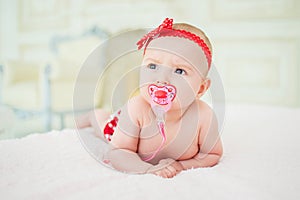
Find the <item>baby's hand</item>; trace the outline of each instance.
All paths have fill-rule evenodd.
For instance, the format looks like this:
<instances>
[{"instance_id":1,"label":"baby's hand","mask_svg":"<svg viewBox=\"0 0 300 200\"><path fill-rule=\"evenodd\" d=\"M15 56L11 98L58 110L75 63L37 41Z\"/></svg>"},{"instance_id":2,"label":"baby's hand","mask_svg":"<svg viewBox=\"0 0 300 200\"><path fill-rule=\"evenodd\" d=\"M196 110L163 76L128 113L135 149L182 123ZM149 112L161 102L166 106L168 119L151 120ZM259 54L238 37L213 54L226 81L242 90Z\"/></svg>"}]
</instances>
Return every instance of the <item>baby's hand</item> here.
<instances>
[{"instance_id":1,"label":"baby's hand","mask_svg":"<svg viewBox=\"0 0 300 200\"><path fill-rule=\"evenodd\" d=\"M154 166L155 167L151 169L150 173L154 174L158 176L160 176L164 178L172 178L178 174L183 170L183 166L178 162L174 160L170 159L164 159L160 161L158 165Z\"/></svg>"},{"instance_id":2,"label":"baby's hand","mask_svg":"<svg viewBox=\"0 0 300 200\"><path fill-rule=\"evenodd\" d=\"M158 171L154 172L155 175L160 176L164 178L172 178L181 172L183 169L182 165L180 163L176 161L175 160L172 164Z\"/></svg>"}]
</instances>

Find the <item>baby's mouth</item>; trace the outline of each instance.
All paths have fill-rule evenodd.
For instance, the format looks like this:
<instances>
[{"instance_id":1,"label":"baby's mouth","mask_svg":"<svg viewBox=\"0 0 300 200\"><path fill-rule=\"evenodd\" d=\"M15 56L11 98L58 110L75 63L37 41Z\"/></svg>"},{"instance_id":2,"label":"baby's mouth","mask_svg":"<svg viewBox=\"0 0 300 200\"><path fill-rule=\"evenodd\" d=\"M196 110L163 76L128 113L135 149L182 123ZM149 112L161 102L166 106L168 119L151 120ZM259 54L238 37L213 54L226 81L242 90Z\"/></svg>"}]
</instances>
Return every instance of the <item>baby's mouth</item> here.
<instances>
[{"instance_id":1,"label":"baby's mouth","mask_svg":"<svg viewBox=\"0 0 300 200\"><path fill-rule=\"evenodd\" d=\"M154 102L160 105L166 105L172 102L174 99L176 95L176 90L175 86L171 85L167 85L159 86L152 84L148 86L148 92Z\"/></svg>"}]
</instances>

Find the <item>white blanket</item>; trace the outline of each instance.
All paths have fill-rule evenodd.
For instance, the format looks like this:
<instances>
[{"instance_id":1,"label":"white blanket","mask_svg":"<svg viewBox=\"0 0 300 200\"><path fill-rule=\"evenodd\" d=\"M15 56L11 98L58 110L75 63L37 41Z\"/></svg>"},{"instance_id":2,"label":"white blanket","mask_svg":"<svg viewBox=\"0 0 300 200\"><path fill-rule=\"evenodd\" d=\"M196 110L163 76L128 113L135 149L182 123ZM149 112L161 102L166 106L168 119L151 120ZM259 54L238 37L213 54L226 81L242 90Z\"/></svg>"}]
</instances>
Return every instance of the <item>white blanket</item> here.
<instances>
[{"instance_id":1,"label":"white blanket","mask_svg":"<svg viewBox=\"0 0 300 200\"><path fill-rule=\"evenodd\" d=\"M0 141L0 199L6 199L94 199L120 199L125 200L144 199L211 199L256 199L270 200L279 199L300 199L299 175L300 165L299 148L300 130L300 109L253 106L231 106L227 110L225 126L222 133L224 148L224 155L220 163L216 167L188 170L171 179L165 179L151 175L140 175L124 174L107 168L94 159L83 146L75 130L52 131L44 134L33 134L21 139L17 139ZM84 132L91 140L92 130L87 128ZM95 139L95 147L93 151L97 152L97 139Z\"/></svg>"}]
</instances>

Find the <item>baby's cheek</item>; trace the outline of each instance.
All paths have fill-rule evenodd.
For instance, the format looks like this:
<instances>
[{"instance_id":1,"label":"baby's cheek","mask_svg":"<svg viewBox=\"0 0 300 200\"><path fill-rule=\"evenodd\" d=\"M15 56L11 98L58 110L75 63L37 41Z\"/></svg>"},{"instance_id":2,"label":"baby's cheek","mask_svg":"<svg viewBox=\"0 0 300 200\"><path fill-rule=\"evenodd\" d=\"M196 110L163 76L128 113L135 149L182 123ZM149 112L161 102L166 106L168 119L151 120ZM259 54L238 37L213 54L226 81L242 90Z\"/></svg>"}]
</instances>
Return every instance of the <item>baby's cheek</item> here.
<instances>
[{"instance_id":1,"label":"baby's cheek","mask_svg":"<svg viewBox=\"0 0 300 200\"><path fill-rule=\"evenodd\" d=\"M182 82L181 84L177 84L176 88L177 90L176 99L175 97L176 103L177 104L181 106L179 107L185 107L189 105L194 101L197 94L195 92L191 86L186 82Z\"/></svg>"},{"instance_id":2,"label":"baby's cheek","mask_svg":"<svg viewBox=\"0 0 300 200\"><path fill-rule=\"evenodd\" d=\"M143 98L144 99L148 102L150 103L151 99L149 94L148 93L148 86L144 85L145 86L141 86L140 89L140 94Z\"/></svg>"}]
</instances>

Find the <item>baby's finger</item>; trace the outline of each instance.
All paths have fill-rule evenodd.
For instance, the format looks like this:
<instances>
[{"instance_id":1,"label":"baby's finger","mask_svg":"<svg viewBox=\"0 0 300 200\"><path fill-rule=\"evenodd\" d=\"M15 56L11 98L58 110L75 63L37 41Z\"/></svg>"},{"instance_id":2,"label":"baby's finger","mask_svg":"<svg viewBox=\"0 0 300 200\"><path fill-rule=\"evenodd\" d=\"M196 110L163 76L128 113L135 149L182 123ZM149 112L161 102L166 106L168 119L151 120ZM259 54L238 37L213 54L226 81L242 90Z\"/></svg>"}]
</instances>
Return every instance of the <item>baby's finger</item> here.
<instances>
[{"instance_id":1,"label":"baby's finger","mask_svg":"<svg viewBox=\"0 0 300 200\"><path fill-rule=\"evenodd\" d=\"M159 176L163 178L168 178L166 172L164 170L160 170L162 171L155 172L155 175Z\"/></svg>"},{"instance_id":2,"label":"baby's finger","mask_svg":"<svg viewBox=\"0 0 300 200\"><path fill-rule=\"evenodd\" d=\"M179 172L183 170L183 166L178 162L177 161L173 162L171 166L175 168L177 172L178 171Z\"/></svg>"},{"instance_id":3,"label":"baby's finger","mask_svg":"<svg viewBox=\"0 0 300 200\"><path fill-rule=\"evenodd\" d=\"M167 178L171 178L175 176L176 174L176 170L175 170L171 168L169 169L170 168L166 168L162 170L164 174L165 174Z\"/></svg>"},{"instance_id":4,"label":"baby's finger","mask_svg":"<svg viewBox=\"0 0 300 200\"><path fill-rule=\"evenodd\" d=\"M172 172L166 168L163 170L163 172L166 176L166 178L172 178L173 176Z\"/></svg>"},{"instance_id":5,"label":"baby's finger","mask_svg":"<svg viewBox=\"0 0 300 200\"><path fill-rule=\"evenodd\" d=\"M172 177L173 177L177 174L177 170L172 166L168 166L166 169L170 172Z\"/></svg>"},{"instance_id":6,"label":"baby's finger","mask_svg":"<svg viewBox=\"0 0 300 200\"><path fill-rule=\"evenodd\" d=\"M162 177L162 172L160 171L158 171L154 173L156 175Z\"/></svg>"},{"instance_id":7,"label":"baby's finger","mask_svg":"<svg viewBox=\"0 0 300 200\"><path fill-rule=\"evenodd\" d=\"M163 178L171 178L172 176L171 172L170 171L166 169L163 169L155 173L157 175Z\"/></svg>"}]
</instances>

